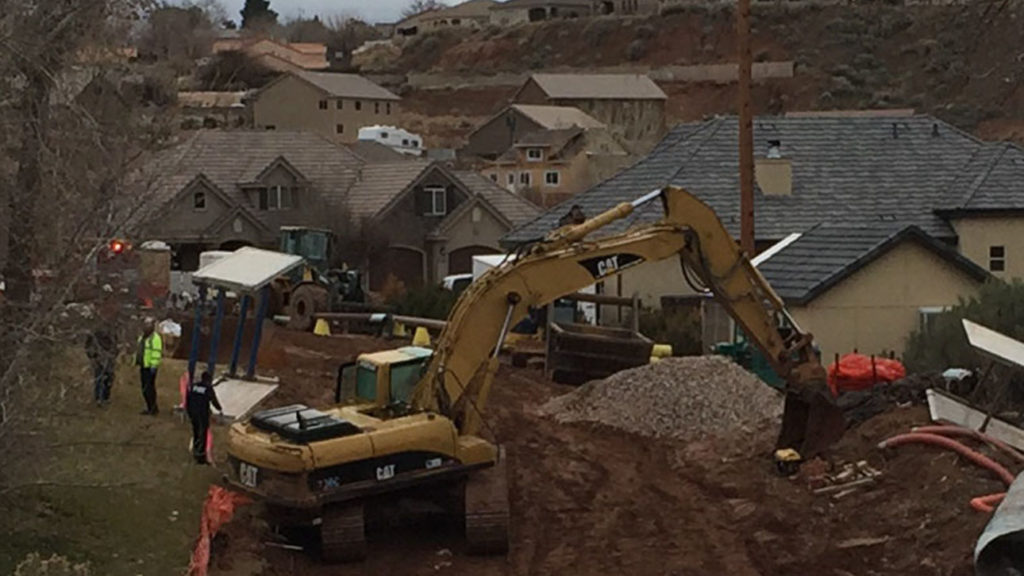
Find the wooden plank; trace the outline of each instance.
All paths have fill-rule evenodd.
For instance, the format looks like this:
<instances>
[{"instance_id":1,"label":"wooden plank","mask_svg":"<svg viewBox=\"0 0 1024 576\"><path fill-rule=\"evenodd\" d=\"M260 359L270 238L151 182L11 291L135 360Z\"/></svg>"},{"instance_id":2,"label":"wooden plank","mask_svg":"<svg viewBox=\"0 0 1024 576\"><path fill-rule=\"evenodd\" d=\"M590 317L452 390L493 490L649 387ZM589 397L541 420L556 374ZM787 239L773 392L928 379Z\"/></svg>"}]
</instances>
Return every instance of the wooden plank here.
<instances>
[{"instance_id":1,"label":"wooden plank","mask_svg":"<svg viewBox=\"0 0 1024 576\"><path fill-rule=\"evenodd\" d=\"M1018 449L1024 450L1024 430L995 417L988 420L987 427L982 429L988 417L985 411L972 406L948 393L929 388L926 392L931 417L933 421L951 423L968 428L981 431Z\"/></svg>"},{"instance_id":2,"label":"wooden plank","mask_svg":"<svg viewBox=\"0 0 1024 576\"><path fill-rule=\"evenodd\" d=\"M215 388L218 399L223 409L222 413L218 418L222 421L230 422L245 417L261 402L272 394L278 388L278 384L270 384L229 378L216 383Z\"/></svg>"}]
</instances>

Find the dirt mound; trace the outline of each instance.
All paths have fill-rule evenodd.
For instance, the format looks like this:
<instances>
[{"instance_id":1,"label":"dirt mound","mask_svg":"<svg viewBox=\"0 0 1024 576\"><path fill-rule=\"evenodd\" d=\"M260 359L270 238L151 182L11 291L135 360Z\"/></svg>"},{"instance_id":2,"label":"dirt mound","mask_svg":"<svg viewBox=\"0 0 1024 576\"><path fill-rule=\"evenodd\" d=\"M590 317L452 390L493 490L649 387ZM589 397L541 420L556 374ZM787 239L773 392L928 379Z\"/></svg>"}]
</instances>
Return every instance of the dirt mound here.
<instances>
[{"instance_id":1,"label":"dirt mound","mask_svg":"<svg viewBox=\"0 0 1024 576\"><path fill-rule=\"evenodd\" d=\"M672 358L617 373L603 380L591 382L542 406L539 413L553 417L559 422L595 422L650 437L663 438L695 439L742 430L749 430L782 414L782 396L764 385L757 377L727 359L717 356Z\"/></svg>"}]
</instances>

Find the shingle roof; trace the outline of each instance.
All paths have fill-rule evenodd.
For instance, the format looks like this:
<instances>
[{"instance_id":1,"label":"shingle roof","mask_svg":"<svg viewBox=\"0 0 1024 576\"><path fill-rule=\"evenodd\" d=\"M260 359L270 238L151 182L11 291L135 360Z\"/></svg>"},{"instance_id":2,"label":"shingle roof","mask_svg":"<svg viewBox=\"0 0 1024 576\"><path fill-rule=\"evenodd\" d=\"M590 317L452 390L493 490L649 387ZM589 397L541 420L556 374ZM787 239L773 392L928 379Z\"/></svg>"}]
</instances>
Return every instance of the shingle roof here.
<instances>
[{"instance_id":1,"label":"shingle roof","mask_svg":"<svg viewBox=\"0 0 1024 576\"><path fill-rule=\"evenodd\" d=\"M458 171L454 174L472 193L480 196L503 215L514 226L519 225L537 216L542 211L539 207L519 195L509 191L477 172L471 171Z\"/></svg>"},{"instance_id":2,"label":"shingle roof","mask_svg":"<svg viewBox=\"0 0 1024 576\"><path fill-rule=\"evenodd\" d=\"M590 0L507 0L497 4L491 9L512 9L551 5L564 6L568 5L583 8L590 9L592 5Z\"/></svg>"},{"instance_id":3,"label":"shingle roof","mask_svg":"<svg viewBox=\"0 0 1024 576\"><path fill-rule=\"evenodd\" d=\"M429 13L428 19L445 18L487 18L492 7L500 4L493 0L470 0L456 5Z\"/></svg>"},{"instance_id":4,"label":"shingle roof","mask_svg":"<svg viewBox=\"0 0 1024 576\"><path fill-rule=\"evenodd\" d=\"M767 197L755 188L755 228L758 239L775 240L823 222L871 225L915 224L934 236L951 239L956 234L934 210L961 205L965 188L959 184L964 172L978 170L970 160L984 144L950 125L926 115L897 118L803 118L759 117L754 124L755 156L765 157L768 140L780 140L783 156L792 160L792 195ZM733 235L739 233L738 131L735 117L726 117L674 128L648 156L626 170L569 200L579 205L591 216L668 184L682 186L710 205ZM553 229L570 204L555 207L536 220L512 232L505 240L510 244L538 237ZM661 206L653 202L630 217L606 228L607 233L620 231L636 223L654 221L662 216Z\"/></svg>"},{"instance_id":5,"label":"shingle roof","mask_svg":"<svg viewBox=\"0 0 1024 576\"><path fill-rule=\"evenodd\" d=\"M533 131L524 134L512 145L515 147L553 147L558 151L569 141L573 138L582 133L582 129L578 128L567 128L565 129Z\"/></svg>"},{"instance_id":6,"label":"shingle roof","mask_svg":"<svg viewBox=\"0 0 1024 576\"><path fill-rule=\"evenodd\" d=\"M244 108L243 99L246 93L242 92L200 91L182 91L177 94L178 103L180 107L197 108L220 108L235 107Z\"/></svg>"},{"instance_id":7,"label":"shingle roof","mask_svg":"<svg viewBox=\"0 0 1024 576\"><path fill-rule=\"evenodd\" d=\"M296 170L333 205L340 206L344 201L346 192L355 180L361 161L345 148L313 133L281 131L217 130L198 131L184 142L159 154L148 167L148 172L153 175L150 206L159 211L165 203L176 197L192 180L202 175L239 205L251 207L249 201L236 185L253 181L268 167L281 157Z\"/></svg>"},{"instance_id":8,"label":"shingle roof","mask_svg":"<svg viewBox=\"0 0 1024 576\"><path fill-rule=\"evenodd\" d=\"M401 100L398 96L365 78L356 74L349 74L325 72L313 72L302 70L292 71L292 73L334 97L359 98L382 100Z\"/></svg>"},{"instance_id":9,"label":"shingle roof","mask_svg":"<svg viewBox=\"0 0 1024 576\"><path fill-rule=\"evenodd\" d=\"M393 162L371 163L363 167L360 179L349 192L349 208L355 218L368 218L374 216L421 175L430 163L422 160Z\"/></svg>"},{"instance_id":10,"label":"shingle roof","mask_svg":"<svg viewBox=\"0 0 1024 576\"><path fill-rule=\"evenodd\" d=\"M989 277L989 272L957 253L951 246L930 236L917 226L895 227L870 227L826 224L814 227L758 265L758 269L779 295L789 304L806 304L904 241L914 241L931 251L977 281L983 281Z\"/></svg>"},{"instance_id":11,"label":"shingle roof","mask_svg":"<svg viewBox=\"0 0 1024 576\"><path fill-rule=\"evenodd\" d=\"M544 128L549 129L560 129L574 127L587 128L605 128L604 124L575 107L514 104L510 107L526 116Z\"/></svg>"},{"instance_id":12,"label":"shingle roof","mask_svg":"<svg viewBox=\"0 0 1024 576\"><path fill-rule=\"evenodd\" d=\"M530 78L552 99L614 99L663 100L668 97L648 76L641 74L533 74Z\"/></svg>"}]
</instances>

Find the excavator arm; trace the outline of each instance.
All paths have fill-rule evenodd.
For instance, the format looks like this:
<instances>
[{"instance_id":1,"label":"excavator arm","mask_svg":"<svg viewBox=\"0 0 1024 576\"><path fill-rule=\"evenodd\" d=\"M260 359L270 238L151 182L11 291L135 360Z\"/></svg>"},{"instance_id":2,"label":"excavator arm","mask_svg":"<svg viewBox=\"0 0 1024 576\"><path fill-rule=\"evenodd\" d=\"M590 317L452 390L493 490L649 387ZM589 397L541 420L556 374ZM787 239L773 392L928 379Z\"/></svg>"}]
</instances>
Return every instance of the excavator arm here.
<instances>
[{"instance_id":1,"label":"excavator arm","mask_svg":"<svg viewBox=\"0 0 1024 576\"><path fill-rule=\"evenodd\" d=\"M747 259L710 207L681 188L670 187L618 206L578 225L562 227L482 276L462 293L438 341L430 366L413 393L412 404L419 409L440 412L451 417L462 434L476 434L498 362L497 353L508 330L527 315L529 311L637 265L678 257L685 277L714 296L787 382L786 412L778 448L793 448L806 457L819 452L843 433L842 416L828 399L825 372L812 349L812 335L802 332L786 311L781 299ZM661 199L665 216L660 222L639 226L620 234L591 239L591 235L612 222L627 217L644 204Z\"/></svg>"}]
</instances>

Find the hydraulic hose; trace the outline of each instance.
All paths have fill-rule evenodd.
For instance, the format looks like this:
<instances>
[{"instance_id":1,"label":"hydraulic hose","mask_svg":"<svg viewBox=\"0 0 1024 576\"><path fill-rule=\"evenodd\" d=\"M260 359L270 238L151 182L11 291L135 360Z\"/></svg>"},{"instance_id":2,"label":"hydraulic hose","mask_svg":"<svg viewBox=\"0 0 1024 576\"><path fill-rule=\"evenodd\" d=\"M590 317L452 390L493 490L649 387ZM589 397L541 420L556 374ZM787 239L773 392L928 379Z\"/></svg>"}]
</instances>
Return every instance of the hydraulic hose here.
<instances>
[{"instance_id":1,"label":"hydraulic hose","mask_svg":"<svg viewBox=\"0 0 1024 576\"><path fill-rule=\"evenodd\" d=\"M1015 460L1019 463L1024 463L1024 454L1002 441L992 437L977 430L954 425L934 425L930 426L915 427L911 431L915 433L925 433L936 434L946 436L959 436L972 437L981 441L1002 452Z\"/></svg>"},{"instance_id":2,"label":"hydraulic hose","mask_svg":"<svg viewBox=\"0 0 1024 576\"><path fill-rule=\"evenodd\" d=\"M914 443L923 443L942 447L953 451L977 465L992 471L1008 486L1013 483L1014 477L1004 466L956 441L947 437L929 433L916 432L898 435L883 441L877 446L881 449Z\"/></svg>"}]
</instances>

